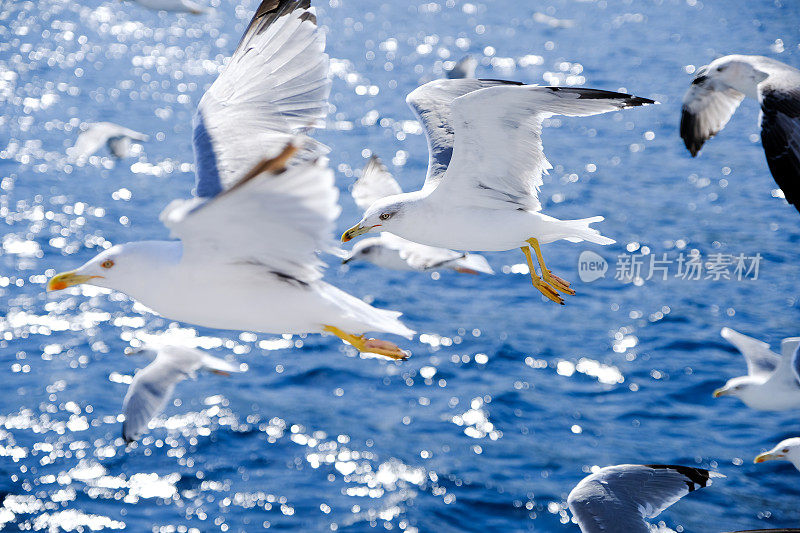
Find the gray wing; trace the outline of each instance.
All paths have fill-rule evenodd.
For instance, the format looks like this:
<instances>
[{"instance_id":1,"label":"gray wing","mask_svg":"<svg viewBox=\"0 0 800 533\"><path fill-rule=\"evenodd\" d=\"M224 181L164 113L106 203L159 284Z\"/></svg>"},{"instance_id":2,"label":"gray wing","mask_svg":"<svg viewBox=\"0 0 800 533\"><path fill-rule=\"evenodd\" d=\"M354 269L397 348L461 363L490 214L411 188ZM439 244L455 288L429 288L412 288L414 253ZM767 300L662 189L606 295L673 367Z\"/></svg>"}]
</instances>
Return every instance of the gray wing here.
<instances>
[{"instance_id":1,"label":"gray wing","mask_svg":"<svg viewBox=\"0 0 800 533\"><path fill-rule=\"evenodd\" d=\"M402 189L395 179L377 155L372 155L362 171L362 176L352 185L351 194L358 207L365 210L375 201L385 197L402 193Z\"/></svg>"},{"instance_id":2,"label":"gray wing","mask_svg":"<svg viewBox=\"0 0 800 533\"><path fill-rule=\"evenodd\" d=\"M475 78L475 74L478 64L478 60L471 55L467 55L457 62L452 69L447 72L447 78L454 79Z\"/></svg>"},{"instance_id":3,"label":"gray wing","mask_svg":"<svg viewBox=\"0 0 800 533\"><path fill-rule=\"evenodd\" d=\"M613 531L632 533L650 533L650 528L645 519L655 517L668 507L690 492L710 484L710 478L722 476L704 469L671 465L618 465L604 468L582 480L570 493L567 499L568 505L583 533L606 533Z\"/></svg>"},{"instance_id":4,"label":"gray wing","mask_svg":"<svg viewBox=\"0 0 800 533\"><path fill-rule=\"evenodd\" d=\"M797 389L800 388L800 356L798 349L800 346L800 337L791 337L783 340L781 346L781 356L777 367L765 385L768 386L774 386L778 389L785 390Z\"/></svg>"},{"instance_id":5,"label":"gray wing","mask_svg":"<svg viewBox=\"0 0 800 533\"><path fill-rule=\"evenodd\" d=\"M456 98L480 89L500 85L523 85L519 82L496 80L460 79L451 80L435 80L419 87L407 95L406 101L421 122L425 132L428 145L429 157L428 167L424 189L435 188L448 166L452 156L454 144L454 129L451 116L451 104Z\"/></svg>"},{"instance_id":6,"label":"gray wing","mask_svg":"<svg viewBox=\"0 0 800 533\"><path fill-rule=\"evenodd\" d=\"M194 120L193 142L196 166L196 194L201 197L214 196L237 180L262 159L274 157L294 135L312 126L322 127L327 113L330 84L324 34L318 30L315 15L308 0L263 0L226 68L201 99Z\"/></svg>"},{"instance_id":7,"label":"gray wing","mask_svg":"<svg viewBox=\"0 0 800 533\"><path fill-rule=\"evenodd\" d=\"M726 327L721 330L720 335L740 351L746 360L748 375L757 376L770 375L777 369L781 361L781 357L770 350L770 348L768 344L748 336Z\"/></svg>"},{"instance_id":8,"label":"gray wing","mask_svg":"<svg viewBox=\"0 0 800 533\"><path fill-rule=\"evenodd\" d=\"M729 87L720 85L705 75L706 68L699 70L689 89L684 96L680 126L680 135L692 156L696 156L705 142L722 130L744 98L744 94Z\"/></svg>"},{"instance_id":9,"label":"gray wing","mask_svg":"<svg viewBox=\"0 0 800 533\"><path fill-rule=\"evenodd\" d=\"M122 435L126 442L132 442L138 439L140 435L147 432L149 421L163 411L173 394L176 384L187 378L188 374L171 364L159 355L153 362L143 369L136 373L123 402L123 413L125 417L122 430Z\"/></svg>"},{"instance_id":10,"label":"gray wing","mask_svg":"<svg viewBox=\"0 0 800 533\"><path fill-rule=\"evenodd\" d=\"M772 176L784 194L786 200L800 211L800 88L793 88L785 90L765 86L760 91L761 113L761 140Z\"/></svg>"}]
</instances>

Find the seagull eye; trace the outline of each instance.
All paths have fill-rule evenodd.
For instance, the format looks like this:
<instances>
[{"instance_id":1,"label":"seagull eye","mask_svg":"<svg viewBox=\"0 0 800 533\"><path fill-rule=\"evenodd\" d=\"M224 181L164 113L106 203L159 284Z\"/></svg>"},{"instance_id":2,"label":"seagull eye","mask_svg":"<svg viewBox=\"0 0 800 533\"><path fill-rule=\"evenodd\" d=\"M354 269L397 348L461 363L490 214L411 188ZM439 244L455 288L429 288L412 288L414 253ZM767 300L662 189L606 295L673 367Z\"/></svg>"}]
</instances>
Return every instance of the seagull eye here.
<instances>
[{"instance_id":1,"label":"seagull eye","mask_svg":"<svg viewBox=\"0 0 800 533\"><path fill-rule=\"evenodd\" d=\"M391 219L392 214L388 213L382 213L379 218L382 220L388 220L390 217Z\"/></svg>"},{"instance_id":2,"label":"seagull eye","mask_svg":"<svg viewBox=\"0 0 800 533\"><path fill-rule=\"evenodd\" d=\"M786 448L782 450L782 453L788 453L789 449L787 448Z\"/></svg>"},{"instance_id":3,"label":"seagull eye","mask_svg":"<svg viewBox=\"0 0 800 533\"><path fill-rule=\"evenodd\" d=\"M107 260L103 262L102 261L101 266L102 268L109 269L113 267L115 263L114 262L113 260Z\"/></svg>"}]
</instances>

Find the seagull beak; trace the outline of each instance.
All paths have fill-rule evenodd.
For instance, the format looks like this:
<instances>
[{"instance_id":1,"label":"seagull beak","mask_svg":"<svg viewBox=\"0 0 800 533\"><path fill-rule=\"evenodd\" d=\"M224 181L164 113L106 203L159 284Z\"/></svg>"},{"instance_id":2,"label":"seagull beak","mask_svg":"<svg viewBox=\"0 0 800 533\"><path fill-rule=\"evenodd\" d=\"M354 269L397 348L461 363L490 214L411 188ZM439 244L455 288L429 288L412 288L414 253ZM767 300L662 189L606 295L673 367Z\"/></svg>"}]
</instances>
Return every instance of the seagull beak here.
<instances>
[{"instance_id":1,"label":"seagull beak","mask_svg":"<svg viewBox=\"0 0 800 533\"><path fill-rule=\"evenodd\" d=\"M353 258L352 254L351 256L344 258L341 262L341 264L348 264Z\"/></svg>"},{"instance_id":2,"label":"seagull beak","mask_svg":"<svg viewBox=\"0 0 800 533\"><path fill-rule=\"evenodd\" d=\"M86 283L92 279L97 278L101 278L104 276L82 275L77 274L76 271L70 271L68 272L60 273L51 278L48 283L46 288L48 292L62 290L75 285Z\"/></svg>"},{"instance_id":3,"label":"seagull beak","mask_svg":"<svg viewBox=\"0 0 800 533\"><path fill-rule=\"evenodd\" d=\"M728 394L728 390L724 388L719 388L721 389L718 389L713 392L713 396L714 398L718 398Z\"/></svg>"},{"instance_id":4,"label":"seagull beak","mask_svg":"<svg viewBox=\"0 0 800 533\"><path fill-rule=\"evenodd\" d=\"M766 462L764 461L776 460L785 457L784 455L776 453L769 452L765 452L755 457L754 462L755 464Z\"/></svg>"},{"instance_id":5,"label":"seagull beak","mask_svg":"<svg viewBox=\"0 0 800 533\"><path fill-rule=\"evenodd\" d=\"M364 234L368 232L372 229L381 225L374 225L370 227L362 226L360 223L352 227L343 233L341 240L343 242L348 242L354 238Z\"/></svg>"}]
</instances>

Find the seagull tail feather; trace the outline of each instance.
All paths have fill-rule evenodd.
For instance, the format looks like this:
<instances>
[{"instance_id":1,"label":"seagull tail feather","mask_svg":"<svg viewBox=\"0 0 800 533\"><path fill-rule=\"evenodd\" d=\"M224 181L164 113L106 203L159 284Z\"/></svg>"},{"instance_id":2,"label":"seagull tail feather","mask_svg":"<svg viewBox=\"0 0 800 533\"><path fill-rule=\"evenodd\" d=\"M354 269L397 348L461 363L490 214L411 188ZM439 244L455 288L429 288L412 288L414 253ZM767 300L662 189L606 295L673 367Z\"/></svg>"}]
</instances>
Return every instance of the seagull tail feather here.
<instances>
[{"instance_id":1,"label":"seagull tail feather","mask_svg":"<svg viewBox=\"0 0 800 533\"><path fill-rule=\"evenodd\" d=\"M586 241L601 245L607 245L614 244L616 241L600 234L598 230L589 226L593 223L603 221L605 217L599 216L573 220L565 220L560 223L565 235L563 238L571 242L577 242Z\"/></svg>"}]
</instances>

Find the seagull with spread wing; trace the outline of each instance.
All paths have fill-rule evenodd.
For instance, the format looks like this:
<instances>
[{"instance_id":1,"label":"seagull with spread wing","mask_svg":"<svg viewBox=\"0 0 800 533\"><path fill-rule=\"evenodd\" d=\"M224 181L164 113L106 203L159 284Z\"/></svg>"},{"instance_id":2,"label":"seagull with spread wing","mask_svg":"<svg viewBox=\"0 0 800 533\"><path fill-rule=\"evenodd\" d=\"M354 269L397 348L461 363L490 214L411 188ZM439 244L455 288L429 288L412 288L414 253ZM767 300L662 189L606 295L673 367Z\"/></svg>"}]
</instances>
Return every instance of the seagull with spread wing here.
<instances>
[{"instance_id":1,"label":"seagull with spread wing","mask_svg":"<svg viewBox=\"0 0 800 533\"><path fill-rule=\"evenodd\" d=\"M653 530L646 519L653 518L691 492L711 484L711 479L725 477L718 473L698 468L675 465L646 465L625 464L602 468L581 480L569 494L567 500L569 508L583 533L649 533Z\"/></svg>"},{"instance_id":2,"label":"seagull with spread wing","mask_svg":"<svg viewBox=\"0 0 800 533\"><path fill-rule=\"evenodd\" d=\"M747 363L747 375L729 379L725 386L712 393L715 398L726 396L737 397L749 407L757 410L780 411L800 408L800 337L785 338L781 344L782 356L772 352L768 344L728 328L722 328L721 335L740 351Z\"/></svg>"},{"instance_id":3,"label":"seagull with spread wing","mask_svg":"<svg viewBox=\"0 0 800 533\"><path fill-rule=\"evenodd\" d=\"M747 97L757 100L761 105L760 122L762 144L771 173L787 201L800 211L800 70L770 58L760 56L728 55L717 59L698 70L690 87L684 97L680 127L680 134L692 156L696 156L705 142L724 128L743 99Z\"/></svg>"},{"instance_id":4,"label":"seagull with spread wing","mask_svg":"<svg viewBox=\"0 0 800 533\"><path fill-rule=\"evenodd\" d=\"M452 270L460 273L475 274L483 273L490 274L494 273L485 258L478 254L461 253L443 248L438 248L412 242L387 232L382 232L380 236L364 239L356 243L348 257L344 259L343 263L354 261L366 261L384 268L403 271L426 271L440 269ZM352 186L351 194L359 208L366 209L375 201L386 196L403 193L401 187L378 157L373 154L365 166L360 177Z\"/></svg>"},{"instance_id":5,"label":"seagull with spread wing","mask_svg":"<svg viewBox=\"0 0 800 533\"><path fill-rule=\"evenodd\" d=\"M88 123L83 132L79 135L74 146L70 147L67 152L71 159L77 162L83 162L106 145L113 156L119 159L128 157L133 141L144 142L149 141L149 136L131 129L110 122Z\"/></svg>"},{"instance_id":6,"label":"seagull with spread wing","mask_svg":"<svg viewBox=\"0 0 800 533\"><path fill-rule=\"evenodd\" d=\"M316 252L333 250L332 228L339 213L338 192L320 145L299 133L312 124L321 124L327 112L330 84L324 35L318 31L315 15L307 0L263 0L228 65L201 100L195 117L194 140L197 182L195 199L173 201L162 212L161 219L179 241L142 241L113 246L74 271L56 275L48 282L48 290L60 290L83 282L122 291L167 318L209 327L272 333L332 333L360 350L403 360L407 354L391 342L364 338L366 331L381 331L409 337L414 333L398 320L400 313L377 309L321 280L323 265Z\"/></svg>"},{"instance_id":7,"label":"seagull with spread wing","mask_svg":"<svg viewBox=\"0 0 800 533\"><path fill-rule=\"evenodd\" d=\"M420 191L392 195L374 202L365 212L361 221L341 235L344 242L365 233L387 231L413 242L464 251L502 251L521 248L527 260L533 285L548 298L560 304L565 302L558 292L574 294L568 283L552 273L545 265L539 245L563 239L573 242L585 241L605 245L616 242L589 226L603 217L593 217L576 220L559 220L542 213L538 195L543 173L552 167L545 158L541 138L543 120L553 115L586 116L654 103L648 99L620 93L582 88L532 86L499 80L457 79L431 81L408 94L407 102L421 121L428 141L429 161L425 184ZM542 277L535 272L529 247L535 251Z\"/></svg>"}]
</instances>

